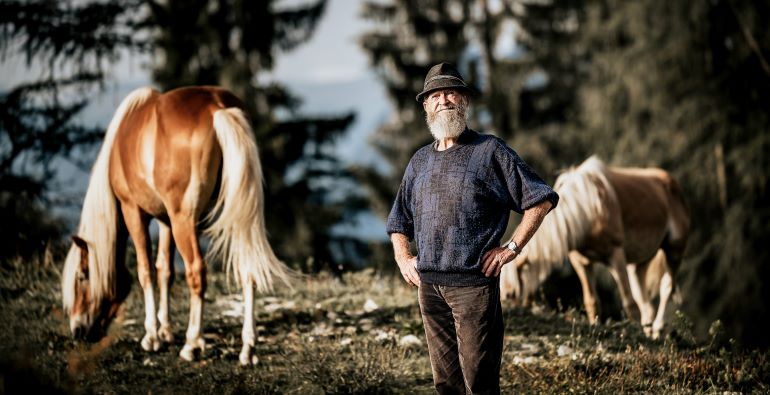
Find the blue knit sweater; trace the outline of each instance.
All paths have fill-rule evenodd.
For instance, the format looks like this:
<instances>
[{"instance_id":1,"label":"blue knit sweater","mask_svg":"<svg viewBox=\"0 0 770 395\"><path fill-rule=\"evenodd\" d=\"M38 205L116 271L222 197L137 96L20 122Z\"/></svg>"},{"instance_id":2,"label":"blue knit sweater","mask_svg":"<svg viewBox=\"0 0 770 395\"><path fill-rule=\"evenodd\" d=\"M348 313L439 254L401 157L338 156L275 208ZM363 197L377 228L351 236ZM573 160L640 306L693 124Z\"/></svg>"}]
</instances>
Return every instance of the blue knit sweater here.
<instances>
[{"instance_id":1,"label":"blue knit sweater","mask_svg":"<svg viewBox=\"0 0 770 395\"><path fill-rule=\"evenodd\" d=\"M436 151L432 144L419 149L410 160L387 222L387 232L404 234L417 242L417 268L422 283L461 286L489 284L496 279L484 277L481 270L483 253L499 245L507 226L510 209L519 213L545 200L549 200L555 208L559 197L518 155L499 138L466 129L455 144L445 151Z\"/></svg>"}]
</instances>

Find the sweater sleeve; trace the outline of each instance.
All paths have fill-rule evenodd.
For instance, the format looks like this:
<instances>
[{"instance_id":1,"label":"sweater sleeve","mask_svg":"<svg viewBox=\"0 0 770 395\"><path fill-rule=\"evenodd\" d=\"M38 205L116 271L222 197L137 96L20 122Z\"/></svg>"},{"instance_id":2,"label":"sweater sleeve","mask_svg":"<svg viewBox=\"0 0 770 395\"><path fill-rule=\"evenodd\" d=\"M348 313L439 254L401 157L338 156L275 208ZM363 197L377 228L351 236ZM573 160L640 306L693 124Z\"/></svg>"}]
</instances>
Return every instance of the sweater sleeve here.
<instances>
[{"instance_id":1,"label":"sweater sleeve","mask_svg":"<svg viewBox=\"0 0 770 395\"><path fill-rule=\"evenodd\" d=\"M386 228L388 235L395 233L405 234L410 240L414 238L414 225L411 201L412 183L414 176L413 164L411 160L408 165L398 191L392 208L388 217Z\"/></svg>"},{"instance_id":2,"label":"sweater sleeve","mask_svg":"<svg viewBox=\"0 0 770 395\"><path fill-rule=\"evenodd\" d=\"M504 183L511 201L511 209L515 212L520 213L546 200L550 201L552 205L551 209L555 208L559 200L558 194L538 176L524 160L511 148L502 141L498 139L498 145L494 154L494 159L502 172Z\"/></svg>"}]
</instances>

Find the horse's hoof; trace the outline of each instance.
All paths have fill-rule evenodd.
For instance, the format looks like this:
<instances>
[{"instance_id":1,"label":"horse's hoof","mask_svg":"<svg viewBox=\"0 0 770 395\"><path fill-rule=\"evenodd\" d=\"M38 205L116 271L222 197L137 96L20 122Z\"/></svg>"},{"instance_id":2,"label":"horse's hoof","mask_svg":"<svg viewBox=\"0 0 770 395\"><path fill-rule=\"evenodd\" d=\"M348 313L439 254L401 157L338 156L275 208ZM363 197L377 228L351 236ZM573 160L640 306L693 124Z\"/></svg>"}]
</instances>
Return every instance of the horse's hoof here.
<instances>
[{"instance_id":1,"label":"horse's hoof","mask_svg":"<svg viewBox=\"0 0 770 395\"><path fill-rule=\"evenodd\" d=\"M194 355L192 347L185 345L181 351L180 352L179 356L186 361L191 362L194 360Z\"/></svg>"},{"instance_id":2,"label":"horse's hoof","mask_svg":"<svg viewBox=\"0 0 770 395\"><path fill-rule=\"evenodd\" d=\"M654 338L654 332L651 324L645 324L647 325L643 325L643 331L646 337L650 338Z\"/></svg>"},{"instance_id":3,"label":"horse's hoof","mask_svg":"<svg viewBox=\"0 0 770 395\"><path fill-rule=\"evenodd\" d=\"M663 326L653 325L652 332L652 336L651 336L653 340L658 340L663 329Z\"/></svg>"},{"instance_id":4,"label":"horse's hoof","mask_svg":"<svg viewBox=\"0 0 770 395\"><path fill-rule=\"evenodd\" d=\"M205 341L201 338L191 343L189 342L185 344L179 355L183 359L190 362L203 357L205 346Z\"/></svg>"},{"instance_id":5,"label":"horse's hoof","mask_svg":"<svg viewBox=\"0 0 770 395\"><path fill-rule=\"evenodd\" d=\"M158 336L162 342L171 343L173 343L173 333L170 327L171 326L163 326L159 329L158 334Z\"/></svg>"},{"instance_id":6,"label":"horse's hoof","mask_svg":"<svg viewBox=\"0 0 770 395\"><path fill-rule=\"evenodd\" d=\"M157 351L160 349L161 343L159 339L154 335L147 333L141 341L141 345L144 350L149 352L152 351Z\"/></svg>"},{"instance_id":7,"label":"horse's hoof","mask_svg":"<svg viewBox=\"0 0 770 395\"><path fill-rule=\"evenodd\" d=\"M257 365L259 361L258 357L252 353L252 349L249 345L244 345L240 354L239 357L240 364L243 366L252 365Z\"/></svg>"}]
</instances>

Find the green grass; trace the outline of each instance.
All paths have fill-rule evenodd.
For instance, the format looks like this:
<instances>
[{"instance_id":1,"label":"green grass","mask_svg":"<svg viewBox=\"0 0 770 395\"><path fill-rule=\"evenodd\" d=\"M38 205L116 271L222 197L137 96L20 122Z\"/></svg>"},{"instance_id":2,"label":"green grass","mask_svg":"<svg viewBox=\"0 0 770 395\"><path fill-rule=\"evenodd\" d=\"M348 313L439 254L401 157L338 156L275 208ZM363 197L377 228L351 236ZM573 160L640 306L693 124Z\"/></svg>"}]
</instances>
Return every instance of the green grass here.
<instances>
[{"instance_id":1,"label":"green grass","mask_svg":"<svg viewBox=\"0 0 770 395\"><path fill-rule=\"evenodd\" d=\"M293 290L282 289L256 300L257 345L258 365L239 367L241 318L223 313L239 302L237 288L229 287L221 274L212 269L207 293L204 328L207 350L202 360L188 364L177 357L182 345L187 318L187 289L181 280L172 289L172 315L176 342L155 353L145 353L138 344L143 334L144 309L136 283L118 322L114 324L107 339L95 345L72 341L61 309L58 268L50 257L28 262L15 261L0 264L0 389L5 393L215 393L219 394L252 393L312 394L339 393L433 393L430 369L425 346L402 347L398 340L407 335L416 335L424 342L415 289L406 287L399 279L364 271L346 274L341 280L324 275L302 278ZM579 311L537 311L505 307L506 339L501 377L504 393L654 393L679 394L702 393L770 393L770 362L767 352L738 349L722 336L720 325L715 323L710 341L699 343L693 337L688 319L679 313L664 341L655 342L645 339L636 323L612 322L590 327ZM370 298L379 308L366 312L364 306Z\"/></svg>"}]
</instances>

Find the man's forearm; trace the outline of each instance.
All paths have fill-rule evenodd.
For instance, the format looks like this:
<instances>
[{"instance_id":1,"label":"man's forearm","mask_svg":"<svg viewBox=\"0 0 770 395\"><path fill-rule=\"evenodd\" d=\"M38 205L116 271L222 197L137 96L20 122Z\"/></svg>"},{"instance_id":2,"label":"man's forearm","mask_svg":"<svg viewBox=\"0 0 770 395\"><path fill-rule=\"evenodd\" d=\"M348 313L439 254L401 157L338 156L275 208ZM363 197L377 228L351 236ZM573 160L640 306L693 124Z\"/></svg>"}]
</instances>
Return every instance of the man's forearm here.
<instances>
[{"instance_id":1,"label":"man's forearm","mask_svg":"<svg viewBox=\"0 0 770 395\"><path fill-rule=\"evenodd\" d=\"M519 251L523 248L536 232L543 220L550 210L553 204L550 201L546 200L526 210L523 215L522 220L518 227L517 227L511 240L517 244Z\"/></svg>"},{"instance_id":2,"label":"man's forearm","mask_svg":"<svg viewBox=\"0 0 770 395\"><path fill-rule=\"evenodd\" d=\"M410 251L409 240L407 236L403 234L399 233L391 233L391 240L393 245L395 258L397 262L400 262L413 256Z\"/></svg>"}]
</instances>

